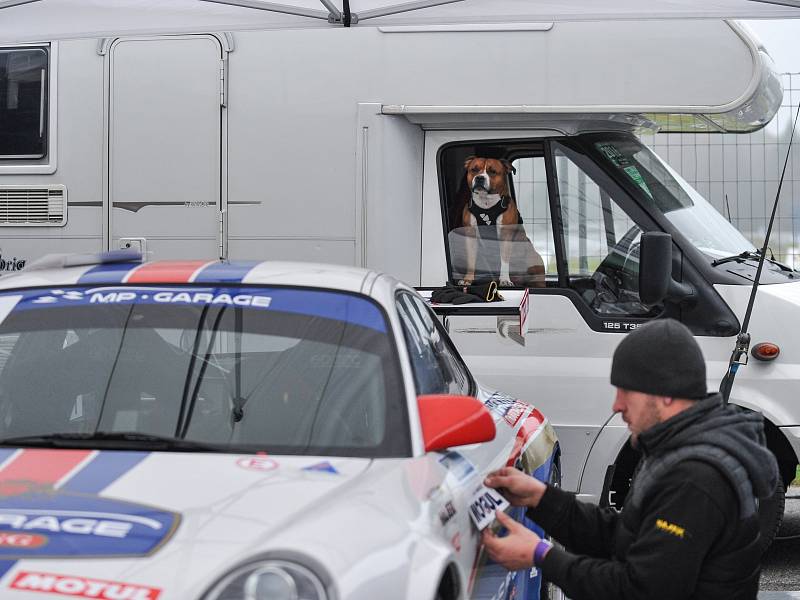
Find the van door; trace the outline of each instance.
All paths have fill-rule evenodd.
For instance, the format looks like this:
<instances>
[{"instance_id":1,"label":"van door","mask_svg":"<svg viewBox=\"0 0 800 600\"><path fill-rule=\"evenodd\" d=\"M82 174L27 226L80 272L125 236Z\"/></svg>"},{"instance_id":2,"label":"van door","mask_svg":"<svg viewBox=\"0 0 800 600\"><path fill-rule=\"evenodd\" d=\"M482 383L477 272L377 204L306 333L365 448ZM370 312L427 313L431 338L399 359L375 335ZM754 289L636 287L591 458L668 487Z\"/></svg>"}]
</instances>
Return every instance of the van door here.
<instances>
[{"instance_id":1,"label":"van door","mask_svg":"<svg viewBox=\"0 0 800 600\"><path fill-rule=\"evenodd\" d=\"M651 221L619 187L585 161L580 154L542 134L528 133L523 141L488 142L479 132L426 132L423 241L423 286L442 286L447 279L457 282L469 271L469 252L464 251L467 236L462 222L463 206L472 198L465 184L468 158L484 155L509 161L509 187L522 219L513 237L515 246L509 273L517 289L530 288L528 329L519 336L519 312L512 299L521 298L518 291L506 291L506 302L433 307L444 318L448 332L473 373L481 381L537 406L555 427L562 450L562 485L599 501L605 475L604 469L581 482L590 451L604 427L616 454L627 438L627 427L617 418L612 420L613 389L609 382L610 358L621 334L652 317L651 309L640 304L636 293L623 293L622 287L638 289L638 255L636 251L640 232L654 227ZM498 279L502 237L492 227L478 227L477 277Z\"/></svg>"},{"instance_id":2,"label":"van door","mask_svg":"<svg viewBox=\"0 0 800 600\"><path fill-rule=\"evenodd\" d=\"M181 36L115 40L108 50L107 210L110 235L108 241L110 248L131 247L148 252L148 258L216 258L224 256L223 221L225 205L223 146L224 118L224 52L219 40L211 35Z\"/></svg>"}]
</instances>

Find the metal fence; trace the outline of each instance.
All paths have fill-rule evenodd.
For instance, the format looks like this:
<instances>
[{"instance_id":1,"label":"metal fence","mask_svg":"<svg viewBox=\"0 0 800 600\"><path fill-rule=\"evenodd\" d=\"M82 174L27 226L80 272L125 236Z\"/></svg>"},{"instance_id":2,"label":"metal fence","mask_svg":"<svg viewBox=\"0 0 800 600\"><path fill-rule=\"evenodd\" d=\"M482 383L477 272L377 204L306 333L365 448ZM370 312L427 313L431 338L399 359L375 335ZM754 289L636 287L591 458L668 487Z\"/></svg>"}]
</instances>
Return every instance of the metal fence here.
<instances>
[{"instance_id":1,"label":"metal fence","mask_svg":"<svg viewBox=\"0 0 800 600\"><path fill-rule=\"evenodd\" d=\"M665 134L643 135L642 140L660 155L706 198L738 229L758 247L762 246L785 158L788 150L793 119L800 97L800 73L787 73L782 75L785 93L783 102L775 118L764 128L752 134ZM794 141L781 193L770 245L775 257L800 270L800 149L796 147L800 142L800 131Z\"/></svg>"}]
</instances>

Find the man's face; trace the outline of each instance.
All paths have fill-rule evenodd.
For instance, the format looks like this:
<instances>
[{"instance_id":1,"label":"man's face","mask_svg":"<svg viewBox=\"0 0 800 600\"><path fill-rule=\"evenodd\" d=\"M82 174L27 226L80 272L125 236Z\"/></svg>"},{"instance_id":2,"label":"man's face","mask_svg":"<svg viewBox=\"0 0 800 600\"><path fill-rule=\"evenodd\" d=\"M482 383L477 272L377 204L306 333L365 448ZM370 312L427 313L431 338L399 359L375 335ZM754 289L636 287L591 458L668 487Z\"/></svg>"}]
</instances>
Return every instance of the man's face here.
<instances>
[{"instance_id":1,"label":"man's face","mask_svg":"<svg viewBox=\"0 0 800 600\"><path fill-rule=\"evenodd\" d=\"M639 434L662 421L661 408L658 396L618 388L612 408L614 412L620 412L630 431L632 442L636 444Z\"/></svg>"}]
</instances>

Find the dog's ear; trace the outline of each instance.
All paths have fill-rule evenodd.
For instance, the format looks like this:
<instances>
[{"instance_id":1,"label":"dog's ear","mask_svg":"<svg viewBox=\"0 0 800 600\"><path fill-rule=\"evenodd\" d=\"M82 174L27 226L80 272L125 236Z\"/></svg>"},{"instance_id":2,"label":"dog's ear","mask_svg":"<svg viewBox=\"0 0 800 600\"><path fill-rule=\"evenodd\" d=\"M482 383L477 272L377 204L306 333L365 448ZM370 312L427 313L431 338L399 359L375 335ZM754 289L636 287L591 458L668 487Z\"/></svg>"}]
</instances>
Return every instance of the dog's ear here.
<instances>
[{"instance_id":1,"label":"dog's ear","mask_svg":"<svg viewBox=\"0 0 800 600\"><path fill-rule=\"evenodd\" d=\"M500 161L503 166L505 167L507 172L511 172L512 174L516 174L516 170L515 168L509 160L505 159L501 159Z\"/></svg>"},{"instance_id":2,"label":"dog's ear","mask_svg":"<svg viewBox=\"0 0 800 600\"><path fill-rule=\"evenodd\" d=\"M472 156L468 156L465 160L464 164L464 168L467 169L468 168L470 163L477 157L473 155Z\"/></svg>"}]
</instances>

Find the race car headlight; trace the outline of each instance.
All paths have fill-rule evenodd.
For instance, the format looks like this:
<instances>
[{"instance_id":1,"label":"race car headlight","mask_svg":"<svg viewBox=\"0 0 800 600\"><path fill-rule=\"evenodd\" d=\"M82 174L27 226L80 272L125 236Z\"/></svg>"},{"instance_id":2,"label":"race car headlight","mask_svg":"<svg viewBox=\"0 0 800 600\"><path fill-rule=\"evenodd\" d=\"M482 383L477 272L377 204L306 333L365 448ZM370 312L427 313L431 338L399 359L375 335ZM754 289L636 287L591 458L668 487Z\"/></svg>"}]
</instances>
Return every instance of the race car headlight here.
<instances>
[{"instance_id":1,"label":"race car headlight","mask_svg":"<svg viewBox=\"0 0 800 600\"><path fill-rule=\"evenodd\" d=\"M238 568L224 577L204 596L204 600L329 600L322 581L309 569L296 563L279 560L266 560Z\"/></svg>"}]
</instances>

